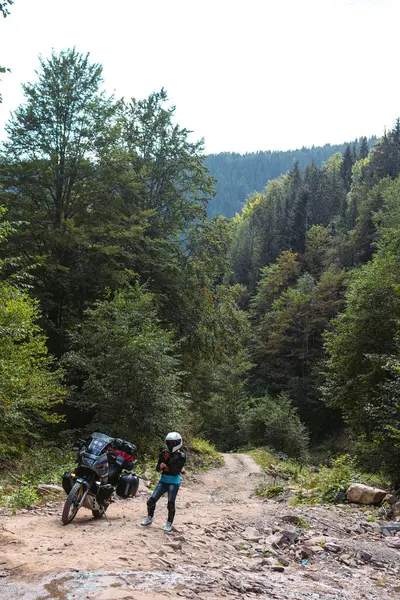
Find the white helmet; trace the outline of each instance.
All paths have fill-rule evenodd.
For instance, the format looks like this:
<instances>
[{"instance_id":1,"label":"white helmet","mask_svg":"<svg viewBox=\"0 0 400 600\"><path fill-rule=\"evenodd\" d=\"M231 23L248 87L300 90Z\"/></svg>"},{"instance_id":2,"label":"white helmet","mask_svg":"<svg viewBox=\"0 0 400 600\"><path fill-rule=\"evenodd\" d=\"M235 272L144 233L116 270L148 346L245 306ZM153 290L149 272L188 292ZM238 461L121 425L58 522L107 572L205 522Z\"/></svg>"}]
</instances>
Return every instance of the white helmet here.
<instances>
[{"instance_id":1,"label":"white helmet","mask_svg":"<svg viewBox=\"0 0 400 600\"><path fill-rule=\"evenodd\" d=\"M182 439L181 435L177 432L172 432L168 433L165 440L166 442L167 447L170 452L175 452L179 450L182 446Z\"/></svg>"}]
</instances>

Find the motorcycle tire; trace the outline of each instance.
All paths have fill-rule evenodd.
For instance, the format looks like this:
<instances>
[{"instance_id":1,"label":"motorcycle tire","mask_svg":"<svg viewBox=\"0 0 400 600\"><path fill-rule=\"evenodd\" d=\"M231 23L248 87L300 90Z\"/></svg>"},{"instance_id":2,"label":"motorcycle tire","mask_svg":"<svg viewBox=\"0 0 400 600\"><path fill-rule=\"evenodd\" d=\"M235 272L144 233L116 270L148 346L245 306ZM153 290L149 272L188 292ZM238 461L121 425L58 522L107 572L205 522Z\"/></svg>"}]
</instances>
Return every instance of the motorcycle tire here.
<instances>
[{"instance_id":1,"label":"motorcycle tire","mask_svg":"<svg viewBox=\"0 0 400 600\"><path fill-rule=\"evenodd\" d=\"M92 510L93 517L96 519L99 519L103 517L105 512L103 508L102 508L98 510Z\"/></svg>"},{"instance_id":2,"label":"motorcycle tire","mask_svg":"<svg viewBox=\"0 0 400 600\"><path fill-rule=\"evenodd\" d=\"M67 497L67 498L64 504L62 515L62 521L64 525L71 523L75 517L80 507L79 502L85 490L84 486L80 483L75 483Z\"/></svg>"}]
</instances>

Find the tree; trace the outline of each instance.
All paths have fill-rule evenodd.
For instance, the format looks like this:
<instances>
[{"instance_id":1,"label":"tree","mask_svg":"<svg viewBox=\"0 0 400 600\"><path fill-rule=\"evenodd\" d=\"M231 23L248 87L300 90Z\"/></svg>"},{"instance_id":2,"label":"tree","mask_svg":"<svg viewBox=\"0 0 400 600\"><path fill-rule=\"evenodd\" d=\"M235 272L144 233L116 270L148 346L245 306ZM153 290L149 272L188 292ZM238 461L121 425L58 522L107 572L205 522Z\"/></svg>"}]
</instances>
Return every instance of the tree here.
<instances>
[{"instance_id":1,"label":"tree","mask_svg":"<svg viewBox=\"0 0 400 600\"><path fill-rule=\"evenodd\" d=\"M0 281L0 467L4 460L18 456L25 447L45 434L47 426L60 420L60 416L53 412L54 405L62 401L64 393L60 383L61 375L59 371L54 371L52 363L47 353L46 339L37 323L39 314L37 302L31 299L25 292L6 281ZM4 210L0 206L0 243L5 244L8 236L14 231L12 225L4 219ZM4 266L4 262L0 260L0 273Z\"/></svg>"},{"instance_id":2,"label":"tree","mask_svg":"<svg viewBox=\"0 0 400 600\"><path fill-rule=\"evenodd\" d=\"M400 212L398 206L400 178L393 182L383 181L379 186L383 204L382 208L375 216L380 237L373 260L353 272L346 296L346 309L334 320L332 330L325 335L328 358L326 362L326 379L323 389L324 396L330 404L339 408L347 421L358 435L362 435L366 443L373 444L379 452L384 465L393 464L390 455L396 450L396 440L387 436L392 427L397 428L398 419L396 394L389 398L389 390L393 391L398 382L397 368L399 341L400 298L399 294L400 274L398 259L400 232Z\"/></svg>"},{"instance_id":3,"label":"tree","mask_svg":"<svg viewBox=\"0 0 400 600\"><path fill-rule=\"evenodd\" d=\"M68 426L81 427L90 424L90 428L105 428L110 434L128 438L144 446L154 447L155 439L160 441L168 428L177 429L184 424L183 418L186 401L181 391L181 376L171 333L164 330L158 320L153 296L136 285L136 288L118 292L87 311L85 322L72 333L72 348L63 359L70 395L66 405L72 418ZM76 409L79 417L74 423L72 409Z\"/></svg>"},{"instance_id":4,"label":"tree","mask_svg":"<svg viewBox=\"0 0 400 600\"><path fill-rule=\"evenodd\" d=\"M360 160L361 159L367 158L369 151L368 141L366 137L362 137L360 141L359 156Z\"/></svg>"},{"instance_id":5,"label":"tree","mask_svg":"<svg viewBox=\"0 0 400 600\"><path fill-rule=\"evenodd\" d=\"M332 418L332 413L326 410L315 387L315 378L314 367L324 356L322 334L330 320L337 315L343 304L343 273L324 272L317 284L309 273L302 274L294 285L284 288L268 308L267 304L261 304L257 294L254 303L255 307L265 306L267 312L257 321L254 331L253 352L252 357L257 366L254 375L254 382L257 390L266 389L272 393L288 392L299 412L300 417L311 429L314 436L320 436L323 430L329 430L329 422Z\"/></svg>"},{"instance_id":6,"label":"tree","mask_svg":"<svg viewBox=\"0 0 400 600\"><path fill-rule=\"evenodd\" d=\"M9 13L8 7L12 5L14 2L14 0L3 0L0 4L0 12L3 16L5 19ZM6 72L10 70L0 65L0 74L1 74ZM2 96L0 93L0 105L2 102Z\"/></svg>"},{"instance_id":7,"label":"tree","mask_svg":"<svg viewBox=\"0 0 400 600\"><path fill-rule=\"evenodd\" d=\"M9 137L5 145L6 153L3 157L1 172L4 189L9 193L7 199L10 215L14 219L23 219L26 223L12 240L17 252L25 257L26 264L37 264L35 290L41 302L41 307L52 326L48 329L57 339L70 323L70 313L77 298L71 299L72 284L70 274L76 272L76 264L89 249L85 238L84 223L90 220L99 200L96 196L98 189L93 161L98 159L112 132L113 102L100 91L102 69L99 65L90 63L88 55L82 56L74 49L52 55L48 60L41 59L37 83L23 85L26 103L16 110L6 128ZM55 351L60 342L56 340Z\"/></svg>"},{"instance_id":8,"label":"tree","mask_svg":"<svg viewBox=\"0 0 400 600\"><path fill-rule=\"evenodd\" d=\"M261 272L261 278L258 284L257 291L252 301L252 309L254 318L262 318L267 311L271 308L273 304L286 289L294 285L300 273L300 266L298 260L298 255L290 251L283 251L274 264L263 268Z\"/></svg>"},{"instance_id":9,"label":"tree","mask_svg":"<svg viewBox=\"0 0 400 600\"><path fill-rule=\"evenodd\" d=\"M60 373L52 371L51 361L47 356L46 339L37 323L39 316L37 302L30 299L28 295L10 284L4 282L0 284L0 445L0 462L14 456L18 456L22 449L45 434L47 424L59 421L60 417L52 411L54 405L61 402L63 393L60 383Z\"/></svg>"},{"instance_id":10,"label":"tree","mask_svg":"<svg viewBox=\"0 0 400 600\"><path fill-rule=\"evenodd\" d=\"M214 192L213 187L214 181L204 164L203 141L189 142L189 130L180 127L173 122L175 107L164 107L168 98L165 89L159 92L153 93L145 100L132 99L129 103L121 105L120 116L122 129L121 142L132 158L132 166L144 188L144 204L142 208L154 211L150 224L150 235L165 238L179 233L190 223L205 216L205 209L210 198Z\"/></svg>"},{"instance_id":11,"label":"tree","mask_svg":"<svg viewBox=\"0 0 400 600\"><path fill-rule=\"evenodd\" d=\"M261 446L269 446L292 457L304 460L307 456L309 438L307 429L301 421L287 394L281 394L274 398L268 395L261 398L249 400L247 408L242 417L242 425L245 438L249 443Z\"/></svg>"},{"instance_id":12,"label":"tree","mask_svg":"<svg viewBox=\"0 0 400 600\"><path fill-rule=\"evenodd\" d=\"M164 89L145 100L116 103L101 91L102 68L73 49L42 61L37 83L24 85L27 102L16 111L7 128L9 136L2 162L2 179L11 216L15 219L23 219L25 224L12 239L16 253L24 256L27 264L36 264L34 293L40 299L52 350L59 355L65 350L66 330L76 324L93 301L103 297L106 287L115 290L135 279L134 272L159 295L166 318L170 318L172 306L185 257L185 249L180 236L191 223L205 218L205 207L212 190L212 180L203 164L202 143L188 141L189 132L173 123L174 108L164 107L167 97Z\"/></svg>"},{"instance_id":13,"label":"tree","mask_svg":"<svg viewBox=\"0 0 400 600\"><path fill-rule=\"evenodd\" d=\"M348 145L343 156L343 160L341 166L341 173L345 187L346 193L350 190L351 185L352 173L352 168L355 161L351 150L350 145Z\"/></svg>"},{"instance_id":14,"label":"tree","mask_svg":"<svg viewBox=\"0 0 400 600\"><path fill-rule=\"evenodd\" d=\"M320 225L313 225L307 232L305 260L308 271L313 275L319 277L322 273L326 266L329 238L329 233L327 229Z\"/></svg>"},{"instance_id":15,"label":"tree","mask_svg":"<svg viewBox=\"0 0 400 600\"><path fill-rule=\"evenodd\" d=\"M5 19L9 13L9 7L14 4L14 0L2 0L0 3L0 12L3 16Z\"/></svg>"}]
</instances>

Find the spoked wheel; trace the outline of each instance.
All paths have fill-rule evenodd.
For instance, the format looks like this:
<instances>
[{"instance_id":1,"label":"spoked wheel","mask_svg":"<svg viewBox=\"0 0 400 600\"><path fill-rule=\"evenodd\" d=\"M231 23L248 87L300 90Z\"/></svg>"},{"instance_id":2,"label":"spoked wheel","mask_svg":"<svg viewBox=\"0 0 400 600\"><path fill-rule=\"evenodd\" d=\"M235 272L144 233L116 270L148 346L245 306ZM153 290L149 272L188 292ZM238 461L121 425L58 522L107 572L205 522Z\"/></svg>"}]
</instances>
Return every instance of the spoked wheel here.
<instances>
[{"instance_id":1,"label":"spoked wheel","mask_svg":"<svg viewBox=\"0 0 400 600\"><path fill-rule=\"evenodd\" d=\"M103 517L105 513L105 511L103 507L102 507L98 510L92 510L93 517L96 519L99 519Z\"/></svg>"},{"instance_id":2,"label":"spoked wheel","mask_svg":"<svg viewBox=\"0 0 400 600\"><path fill-rule=\"evenodd\" d=\"M85 487L80 483L75 483L67 497L64 506L62 514L62 521L64 525L71 523L75 517L79 509L81 501L85 491Z\"/></svg>"}]
</instances>

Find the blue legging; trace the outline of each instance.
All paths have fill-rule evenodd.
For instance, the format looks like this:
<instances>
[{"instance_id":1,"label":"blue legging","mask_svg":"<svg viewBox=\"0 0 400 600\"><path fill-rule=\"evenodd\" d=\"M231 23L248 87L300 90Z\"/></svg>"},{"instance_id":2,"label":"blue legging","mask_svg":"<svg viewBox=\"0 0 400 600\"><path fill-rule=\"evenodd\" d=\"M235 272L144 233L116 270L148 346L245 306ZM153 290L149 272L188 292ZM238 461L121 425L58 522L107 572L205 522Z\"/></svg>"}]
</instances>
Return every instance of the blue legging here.
<instances>
[{"instance_id":1,"label":"blue legging","mask_svg":"<svg viewBox=\"0 0 400 600\"><path fill-rule=\"evenodd\" d=\"M148 511L148 515L152 518L154 515L155 509L157 501L166 493L168 493L168 502L167 506L168 510L168 521L173 522L175 515L175 503L176 499L179 489L180 485L176 484L159 481L152 495L147 503Z\"/></svg>"}]
</instances>

